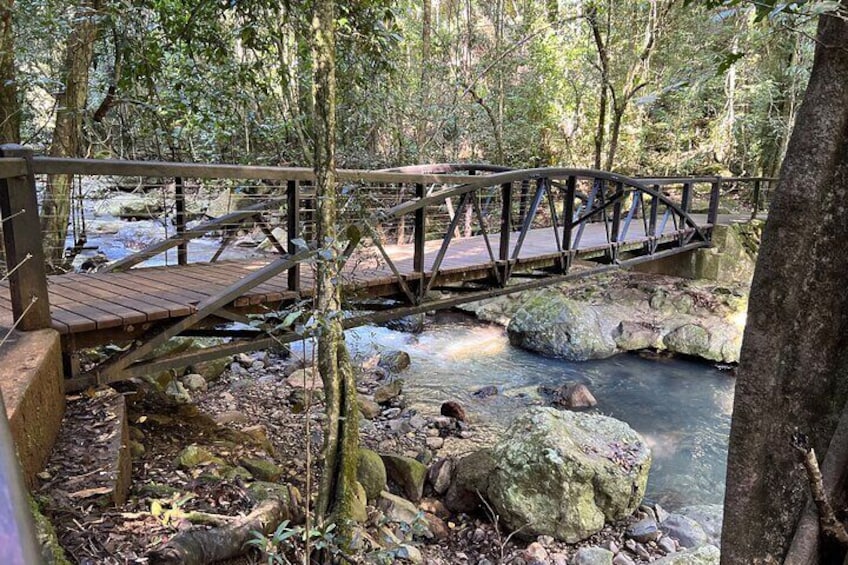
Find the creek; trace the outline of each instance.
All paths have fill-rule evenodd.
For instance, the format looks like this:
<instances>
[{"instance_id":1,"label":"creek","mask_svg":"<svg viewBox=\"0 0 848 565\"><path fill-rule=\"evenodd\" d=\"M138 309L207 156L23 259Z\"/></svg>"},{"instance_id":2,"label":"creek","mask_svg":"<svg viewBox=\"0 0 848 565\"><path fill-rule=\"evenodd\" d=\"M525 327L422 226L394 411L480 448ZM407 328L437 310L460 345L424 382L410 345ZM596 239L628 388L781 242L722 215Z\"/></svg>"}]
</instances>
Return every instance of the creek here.
<instances>
[{"instance_id":1,"label":"creek","mask_svg":"<svg viewBox=\"0 0 848 565\"><path fill-rule=\"evenodd\" d=\"M623 354L601 361L573 362L543 357L510 345L504 327L481 323L469 315L450 313L441 315L420 334L401 333L380 327L365 327L348 332L348 341L356 353L365 354L372 350L401 349L409 353L412 365L402 374L407 402L411 407L428 416L438 415L441 403L448 400L460 401L470 416L475 434L490 442L525 408L543 402L537 392L539 385L556 386L576 381L586 384L599 402L594 411L623 420L640 433L652 449L653 459L646 496L672 510L692 504L719 504L723 502L728 438L734 386L734 378L709 364L677 358L654 360L631 354ZM498 387L498 395L480 399L472 394L489 384Z\"/></svg>"}]
</instances>

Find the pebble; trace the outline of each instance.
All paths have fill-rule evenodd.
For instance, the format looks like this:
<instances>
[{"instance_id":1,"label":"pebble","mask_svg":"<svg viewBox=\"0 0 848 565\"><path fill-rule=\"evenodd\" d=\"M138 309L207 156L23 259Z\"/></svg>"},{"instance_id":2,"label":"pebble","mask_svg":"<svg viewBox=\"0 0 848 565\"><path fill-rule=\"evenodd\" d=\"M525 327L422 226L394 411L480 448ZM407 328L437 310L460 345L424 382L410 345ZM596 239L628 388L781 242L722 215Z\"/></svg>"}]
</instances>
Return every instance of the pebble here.
<instances>
[{"instance_id":1,"label":"pebble","mask_svg":"<svg viewBox=\"0 0 848 565\"><path fill-rule=\"evenodd\" d=\"M416 430L424 429L428 423L426 419L419 414L415 414L410 418L409 422L411 427Z\"/></svg>"},{"instance_id":2,"label":"pebble","mask_svg":"<svg viewBox=\"0 0 848 565\"><path fill-rule=\"evenodd\" d=\"M641 559L645 560L649 560L651 556L650 552L647 549L643 544L637 542L635 554Z\"/></svg>"},{"instance_id":3,"label":"pebble","mask_svg":"<svg viewBox=\"0 0 848 565\"><path fill-rule=\"evenodd\" d=\"M668 554L674 553L678 550L675 541L671 537L663 536L657 543L658 547L663 553Z\"/></svg>"},{"instance_id":4,"label":"pebble","mask_svg":"<svg viewBox=\"0 0 848 565\"><path fill-rule=\"evenodd\" d=\"M207 391L207 383L204 377L201 375L195 373L187 375L182 378L183 383L189 391Z\"/></svg>"},{"instance_id":5,"label":"pebble","mask_svg":"<svg viewBox=\"0 0 848 565\"><path fill-rule=\"evenodd\" d=\"M395 407L386 409L382 411L382 416L387 419L394 419L401 415L401 408Z\"/></svg>"},{"instance_id":6,"label":"pebble","mask_svg":"<svg viewBox=\"0 0 848 565\"><path fill-rule=\"evenodd\" d=\"M539 536L538 536L536 541L546 547L551 546L555 541L555 540L552 536L548 535L541 535Z\"/></svg>"},{"instance_id":7,"label":"pebble","mask_svg":"<svg viewBox=\"0 0 848 565\"><path fill-rule=\"evenodd\" d=\"M444 439L437 437L427 437L426 444L428 448L435 450L441 449L444 444Z\"/></svg>"},{"instance_id":8,"label":"pebble","mask_svg":"<svg viewBox=\"0 0 848 565\"><path fill-rule=\"evenodd\" d=\"M548 559L548 552L542 544L538 542L533 542L524 550L523 557L527 562L546 562Z\"/></svg>"},{"instance_id":9,"label":"pebble","mask_svg":"<svg viewBox=\"0 0 848 565\"><path fill-rule=\"evenodd\" d=\"M657 522L652 518L646 517L627 527L625 534L627 537L639 542L644 543L657 540L660 536L660 531Z\"/></svg>"},{"instance_id":10,"label":"pebble","mask_svg":"<svg viewBox=\"0 0 848 565\"><path fill-rule=\"evenodd\" d=\"M554 553L550 555L550 561L551 565L568 565L568 560L566 555L562 553Z\"/></svg>"},{"instance_id":11,"label":"pebble","mask_svg":"<svg viewBox=\"0 0 848 565\"><path fill-rule=\"evenodd\" d=\"M467 416L464 407L459 403L455 401L449 401L442 404L440 410L441 415L458 420L462 422L467 421Z\"/></svg>"},{"instance_id":12,"label":"pebble","mask_svg":"<svg viewBox=\"0 0 848 565\"><path fill-rule=\"evenodd\" d=\"M631 558L626 554L620 551L613 559L613 565L635 565L635 563L632 558Z\"/></svg>"}]
</instances>

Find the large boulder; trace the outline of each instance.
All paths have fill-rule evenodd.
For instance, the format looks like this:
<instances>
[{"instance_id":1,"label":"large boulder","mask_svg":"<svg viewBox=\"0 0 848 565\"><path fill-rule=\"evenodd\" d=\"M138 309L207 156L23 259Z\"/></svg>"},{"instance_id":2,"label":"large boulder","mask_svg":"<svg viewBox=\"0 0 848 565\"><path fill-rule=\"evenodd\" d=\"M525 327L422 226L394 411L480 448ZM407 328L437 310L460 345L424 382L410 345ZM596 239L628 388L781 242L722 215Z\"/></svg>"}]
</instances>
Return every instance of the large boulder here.
<instances>
[{"instance_id":1,"label":"large boulder","mask_svg":"<svg viewBox=\"0 0 848 565\"><path fill-rule=\"evenodd\" d=\"M563 358L574 361L607 358L617 353L616 343L593 307L553 293L535 295L522 306L514 315L507 328L510 342L514 345L549 356Z\"/></svg>"},{"instance_id":2,"label":"large boulder","mask_svg":"<svg viewBox=\"0 0 848 565\"><path fill-rule=\"evenodd\" d=\"M516 419L504 436L492 449L491 455L496 464L488 479L485 492L494 510L509 529L519 530L522 536L550 535L569 543L580 541L601 530L607 521L614 521L630 515L641 503L651 463L651 454L643 439L624 422L605 416L556 410L552 408L536 407Z\"/></svg>"},{"instance_id":3,"label":"large boulder","mask_svg":"<svg viewBox=\"0 0 848 565\"><path fill-rule=\"evenodd\" d=\"M249 204L249 196L228 190L225 190L218 195L209 205L205 213L206 217L215 218L237 211Z\"/></svg>"},{"instance_id":4,"label":"large boulder","mask_svg":"<svg viewBox=\"0 0 848 565\"><path fill-rule=\"evenodd\" d=\"M445 505L452 511L458 513L462 512L469 513L481 506L481 497L488 491L489 479L495 468L496 463L489 449L483 449L472 453L455 462L451 481L444 498Z\"/></svg>"},{"instance_id":5,"label":"large boulder","mask_svg":"<svg viewBox=\"0 0 848 565\"><path fill-rule=\"evenodd\" d=\"M422 498L424 484L427 474L427 467L420 462L412 458L398 455L388 454L383 454L381 457L384 464L388 480L396 484L403 492L405 497L414 502L418 501Z\"/></svg>"},{"instance_id":6,"label":"large boulder","mask_svg":"<svg viewBox=\"0 0 848 565\"><path fill-rule=\"evenodd\" d=\"M357 481L364 487L368 500L375 500L386 487L387 479L386 470L382 458L375 452L364 448L359 450L357 472Z\"/></svg>"}]
</instances>

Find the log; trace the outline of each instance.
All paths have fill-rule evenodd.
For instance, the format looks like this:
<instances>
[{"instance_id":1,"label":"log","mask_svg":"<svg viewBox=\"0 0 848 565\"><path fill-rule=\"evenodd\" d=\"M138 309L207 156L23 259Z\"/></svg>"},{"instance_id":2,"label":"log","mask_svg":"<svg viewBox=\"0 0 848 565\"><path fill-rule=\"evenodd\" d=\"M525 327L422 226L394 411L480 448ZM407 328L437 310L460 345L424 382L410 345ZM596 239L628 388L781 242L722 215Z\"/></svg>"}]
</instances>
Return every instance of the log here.
<instances>
[{"instance_id":1,"label":"log","mask_svg":"<svg viewBox=\"0 0 848 565\"><path fill-rule=\"evenodd\" d=\"M164 545L147 553L150 565L204 565L239 556L247 550L247 542L254 537L252 532L258 531L267 535L273 532L279 524L285 520L296 522L302 520L297 503L297 495L288 497L291 503L278 499L270 499L261 503L249 514L228 524L209 529L195 529L182 532L176 535Z\"/></svg>"}]
</instances>

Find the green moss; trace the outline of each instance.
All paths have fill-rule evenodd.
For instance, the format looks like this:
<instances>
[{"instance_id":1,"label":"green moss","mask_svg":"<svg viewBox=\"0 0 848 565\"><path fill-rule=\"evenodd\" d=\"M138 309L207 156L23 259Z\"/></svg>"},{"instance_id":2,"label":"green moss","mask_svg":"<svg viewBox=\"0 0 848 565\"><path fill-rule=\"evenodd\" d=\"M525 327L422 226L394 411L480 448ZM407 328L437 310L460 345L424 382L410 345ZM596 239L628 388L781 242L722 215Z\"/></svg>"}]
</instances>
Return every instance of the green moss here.
<instances>
[{"instance_id":1,"label":"green moss","mask_svg":"<svg viewBox=\"0 0 848 565\"><path fill-rule=\"evenodd\" d=\"M71 565L71 563L66 557L62 548L59 543L53 524L42 513L37 500L31 496L29 498L31 511L35 525L37 540L41 550L42 559L46 565Z\"/></svg>"}]
</instances>

